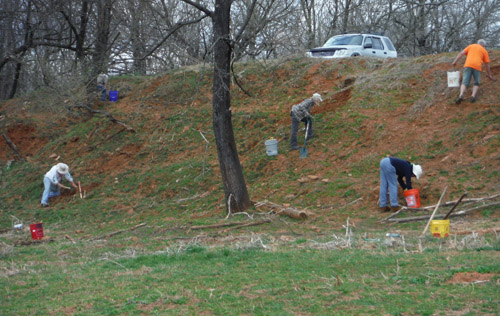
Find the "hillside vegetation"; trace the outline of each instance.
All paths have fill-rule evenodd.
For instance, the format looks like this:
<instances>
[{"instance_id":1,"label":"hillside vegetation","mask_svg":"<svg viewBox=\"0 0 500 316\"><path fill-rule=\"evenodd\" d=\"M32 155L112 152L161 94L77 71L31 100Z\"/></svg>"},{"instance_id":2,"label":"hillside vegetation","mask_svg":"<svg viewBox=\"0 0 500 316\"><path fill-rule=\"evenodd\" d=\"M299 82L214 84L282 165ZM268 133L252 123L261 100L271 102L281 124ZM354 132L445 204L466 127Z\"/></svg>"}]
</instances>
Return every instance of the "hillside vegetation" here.
<instances>
[{"instance_id":1,"label":"hillside vegetation","mask_svg":"<svg viewBox=\"0 0 500 316\"><path fill-rule=\"evenodd\" d=\"M8 278L22 272L22 267L13 262L30 262L40 255L47 256L47 264L66 260L64 266L94 260L92 256L114 258L104 272L84 271L80 273L111 273L122 266L129 272L141 269L140 277L155 269L164 269L155 263L140 263L119 259L138 252L146 256L186 240L196 240L206 246L240 247L242 240L270 245L265 250L301 245L311 240L324 240L335 234L348 236L352 229L359 235L334 249L354 246L370 249L377 246L363 245L363 241L394 231L415 237L420 235L427 221L397 224L381 221L390 214L378 212L379 161L389 154L423 165L424 175L414 186L420 190L422 206L435 206L446 187L443 203L455 201L466 191L469 199L491 197L500 194L500 85L484 76L477 102L454 105L459 89L447 87L446 75L455 53L407 59L360 59L321 60L292 57L280 60L235 64L235 81L231 87L233 123L237 145L251 199L257 204L245 214L227 216L211 121L211 65L184 68L157 76L119 76L110 79L111 90L119 90L119 102L95 102L91 107L100 113L92 113L81 107L83 90L68 79L68 87L42 88L28 95L0 104L0 129L15 145L23 158L17 160L4 138L0 136L0 215L2 272ZM481 245L495 248L474 260L482 260L484 270L494 276L486 295L494 293L498 270L498 241L496 234L500 207L496 204L452 219L450 231L455 238L483 230L491 235ZM288 151L291 106L316 93L322 94L324 102L313 110L316 137L307 143L308 157L299 160L299 151ZM43 175L57 162L67 163L75 180L81 182L83 198L76 191L63 191L61 196L50 200L50 208L40 208ZM43 222L47 244L38 251L30 240L29 231L11 232L12 223ZM271 204L306 211L307 219L297 220L282 216L270 217ZM18 290L6 281L11 289L9 303L0 307L6 311L29 293L22 285ZM249 227L202 229L198 226L233 222L257 224ZM271 137L279 140L278 156L266 156L264 141ZM492 75L500 80L500 51L490 53ZM195 304L185 292L170 295L170 304ZM417 211L406 210L397 217L430 215L434 207ZM290 314L300 311L305 315L321 314L321 310L296 308ZM99 307L88 292L95 314L108 314L107 310ZM205 306L213 314L224 314L226 306L220 309ZM75 310L60 309L56 314L75 314ZM430 312L419 313L431 315L442 307L433 305ZM427 261L421 256L413 259L425 266ZM275 314L272 309L262 309L261 314ZM441 214L450 209L449 204L436 212ZM188 314L201 314L184 306ZM17 312L37 310L36 305ZM79 303L69 300L69 305L83 307ZM110 313L127 314L119 308ZM304 136L302 129L299 133L299 145ZM494 301L485 311L493 312ZM399 312L383 307L391 315ZM437 246L453 241L450 237ZM239 314L253 314L248 309ZM400 191L400 204L405 203Z\"/></svg>"},{"instance_id":2,"label":"hillside vegetation","mask_svg":"<svg viewBox=\"0 0 500 316\"><path fill-rule=\"evenodd\" d=\"M484 77L477 103L453 104L459 89L447 87L446 76L453 54L396 60L350 59L327 61L298 58L264 63L257 62L237 65L235 70L239 83L249 94L244 93L235 83L232 88L233 123L241 162L252 200L256 202L265 200L309 210L315 222L338 226L348 216L354 218L377 217L378 163L383 156L392 155L421 164L425 174L415 186L420 190L423 205L435 204L446 186L449 200L457 198L466 190L469 197L489 195L500 191L499 112L500 92L498 83ZM80 200L74 195L63 196L54 202L52 209L88 216L84 211L96 212L99 223L111 213L129 212L132 217L146 217L150 213L203 222L226 216L211 123L211 71L208 65L178 71L155 77L113 77L110 86L121 94L118 102L96 103L95 109L108 112L135 130L131 131L101 115L90 115L84 110L71 107L79 104L78 90L41 90L29 96L2 104L2 130L28 160L6 164L15 157L3 138L0 143L2 167L2 216L17 215L35 220L41 214L39 208L40 183L44 173L57 161L67 163L86 192L86 200ZM308 144L309 153L307 159L299 159L297 152L288 152L290 107L315 93L322 93L324 103L313 111L317 137ZM279 140L279 156L266 157L264 141L272 136ZM499 74L498 51L492 53L492 73Z\"/></svg>"}]
</instances>

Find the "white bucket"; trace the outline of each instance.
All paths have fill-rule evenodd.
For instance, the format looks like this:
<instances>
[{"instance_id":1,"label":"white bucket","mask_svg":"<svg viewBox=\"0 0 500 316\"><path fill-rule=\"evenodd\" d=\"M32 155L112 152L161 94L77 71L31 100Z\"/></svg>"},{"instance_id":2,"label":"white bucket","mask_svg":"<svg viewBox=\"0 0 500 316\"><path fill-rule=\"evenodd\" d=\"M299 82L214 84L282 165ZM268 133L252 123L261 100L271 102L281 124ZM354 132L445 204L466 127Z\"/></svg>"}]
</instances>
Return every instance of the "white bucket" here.
<instances>
[{"instance_id":1,"label":"white bucket","mask_svg":"<svg viewBox=\"0 0 500 316\"><path fill-rule=\"evenodd\" d=\"M265 141L266 151L267 155L269 156L273 156L278 154L278 142L276 139L272 138Z\"/></svg>"},{"instance_id":2,"label":"white bucket","mask_svg":"<svg viewBox=\"0 0 500 316\"><path fill-rule=\"evenodd\" d=\"M455 71L451 72L447 72L447 77L448 87L459 87L460 85L460 72L458 71Z\"/></svg>"}]
</instances>

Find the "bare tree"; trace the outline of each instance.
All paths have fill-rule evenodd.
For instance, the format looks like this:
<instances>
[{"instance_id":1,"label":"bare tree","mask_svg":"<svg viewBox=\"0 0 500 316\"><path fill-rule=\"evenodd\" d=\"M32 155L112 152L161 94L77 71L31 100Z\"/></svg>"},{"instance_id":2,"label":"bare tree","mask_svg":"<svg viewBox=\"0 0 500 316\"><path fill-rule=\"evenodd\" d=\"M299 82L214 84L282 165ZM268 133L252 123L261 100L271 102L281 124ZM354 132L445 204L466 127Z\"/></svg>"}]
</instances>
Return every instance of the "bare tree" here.
<instances>
[{"instance_id":1,"label":"bare tree","mask_svg":"<svg viewBox=\"0 0 500 316\"><path fill-rule=\"evenodd\" d=\"M213 126L218 154L219 164L221 172L227 204L230 209L236 211L242 211L248 208L252 205L249 196L243 174L242 167L240 163L236 146L232 124L231 114L230 91L230 67L232 51L232 44L230 36L231 6L234 0L215 0L215 8L211 10L199 4L189 0L182 0L203 12L213 20L213 32L214 36L213 40L214 62L213 89Z\"/></svg>"}]
</instances>

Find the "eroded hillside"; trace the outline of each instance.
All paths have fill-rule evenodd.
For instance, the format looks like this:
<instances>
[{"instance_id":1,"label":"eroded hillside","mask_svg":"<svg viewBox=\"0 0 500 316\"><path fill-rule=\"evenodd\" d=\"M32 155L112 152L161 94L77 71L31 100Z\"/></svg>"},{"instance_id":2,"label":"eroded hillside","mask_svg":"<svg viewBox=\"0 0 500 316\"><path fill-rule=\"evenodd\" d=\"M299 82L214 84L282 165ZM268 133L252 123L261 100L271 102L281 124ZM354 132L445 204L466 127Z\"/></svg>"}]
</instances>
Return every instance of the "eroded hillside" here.
<instances>
[{"instance_id":1,"label":"eroded hillside","mask_svg":"<svg viewBox=\"0 0 500 316\"><path fill-rule=\"evenodd\" d=\"M459 89L447 88L446 75L455 53L411 59L380 60L370 59L316 60L297 58L264 63L248 63L235 66L236 81L232 87L232 112L237 144L251 198L254 202L267 200L308 210L310 227L339 226L349 216L356 221L379 218L377 203L380 158L393 155L422 164L425 176L415 185L421 192L422 205L431 205L437 202L444 188L448 187L447 200L456 199L466 190L471 198L500 193L500 84L484 77L477 103L453 104ZM13 161L16 157L3 136L0 140L0 160L3 166L0 199L4 215L17 209L25 216L35 216L39 207L40 184L44 173L57 161L68 163L74 176L81 180L86 196L85 203L68 194L57 199L53 207L63 209L97 207L104 213L122 212L131 218L144 218L150 215L157 216L169 208L168 218L173 221L180 212L196 221L223 216L225 209L211 122L211 76L209 66L199 66L153 77L116 77L111 79L111 88L120 92L119 102L96 102L92 108L107 112L134 129L129 130L106 117L75 106L81 104L78 87L65 93L37 92L32 95L2 103L0 107L1 130L27 160ZM317 92L321 93L325 102L313 111L316 136L308 145L308 158L299 160L299 152L288 152L290 107ZM279 156L266 157L264 142L269 136L279 140ZM500 80L500 51L493 51L490 56L493 76Z\"/></svg>"}]
</instances>

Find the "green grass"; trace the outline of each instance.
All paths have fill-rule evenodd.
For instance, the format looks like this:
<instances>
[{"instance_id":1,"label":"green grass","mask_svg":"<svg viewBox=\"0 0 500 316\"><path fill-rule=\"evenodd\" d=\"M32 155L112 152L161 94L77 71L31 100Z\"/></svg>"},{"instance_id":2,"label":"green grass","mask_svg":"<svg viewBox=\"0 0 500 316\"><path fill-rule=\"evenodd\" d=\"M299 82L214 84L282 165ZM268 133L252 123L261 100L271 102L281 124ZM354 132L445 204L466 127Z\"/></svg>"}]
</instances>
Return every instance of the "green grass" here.
<instances>
[{"instance_id":1,"label":"green grass","mask_svg":"<svg viewBox=\"0 0 500 316\"><path fill-rule=\"evenodd\" d=\"M301 314L330 315L334 310L336 315L362 314L367 315L391 314L445 315L452 311L469 310L474 313L495 313L498 302L496 276L487 283L465 285L447 282L457 273L498 273L499 264L484 264L492 254L492 250L466 251L449 258L449 253L436 249L422 253L408 253L383 247L376 251L349 249L343 251L310 249L307 240L297 239L296 246L270 252L251 246L246 249L208 249L195 243L180 248L157 245L160 251L149 253L109 253L107 248L87 251L95 246L90 242L80 242L76 244L49 244L19 248L4 258L14 264L4 268L12 274L7 278L0 278L0 292L3 298L0 307L1 315L28 315L34 313L50 313L63 314L69 311L82 315L131 315L139 313L177 315L206 313L216 315L294 315Z\"/></svg>"}]
</instances>

